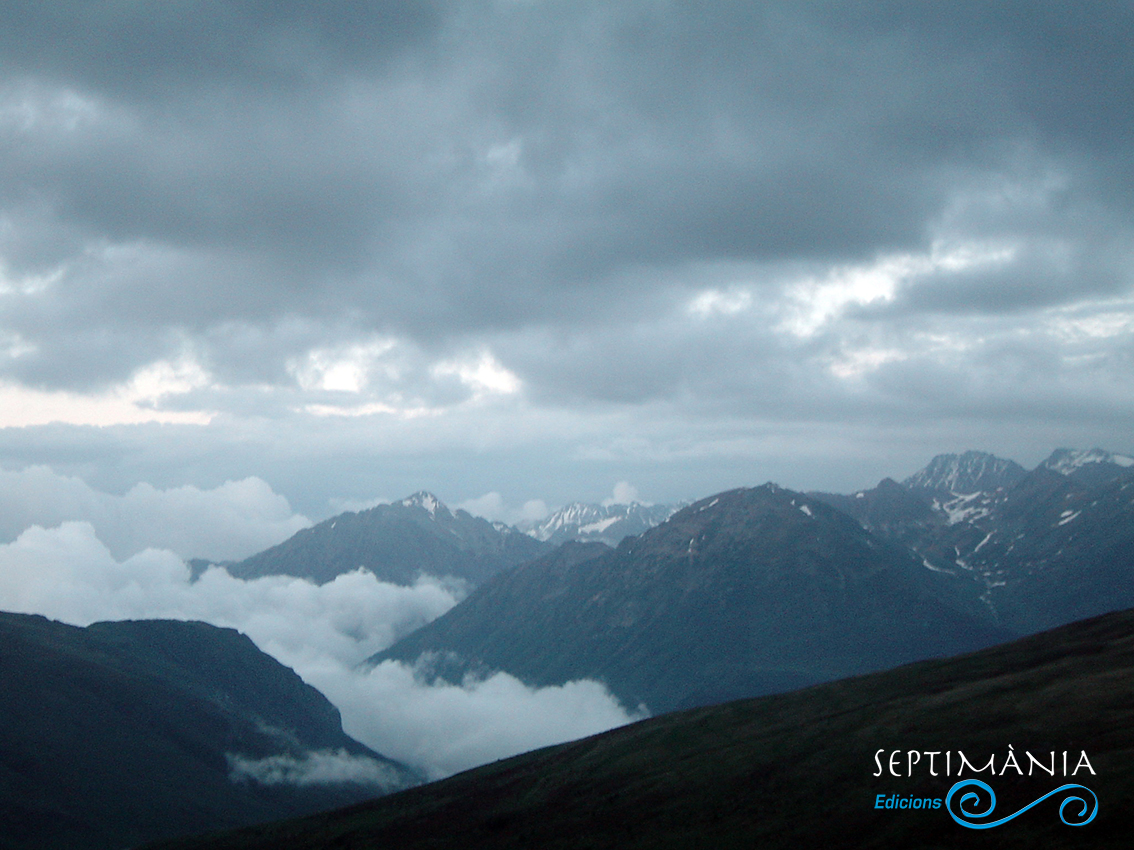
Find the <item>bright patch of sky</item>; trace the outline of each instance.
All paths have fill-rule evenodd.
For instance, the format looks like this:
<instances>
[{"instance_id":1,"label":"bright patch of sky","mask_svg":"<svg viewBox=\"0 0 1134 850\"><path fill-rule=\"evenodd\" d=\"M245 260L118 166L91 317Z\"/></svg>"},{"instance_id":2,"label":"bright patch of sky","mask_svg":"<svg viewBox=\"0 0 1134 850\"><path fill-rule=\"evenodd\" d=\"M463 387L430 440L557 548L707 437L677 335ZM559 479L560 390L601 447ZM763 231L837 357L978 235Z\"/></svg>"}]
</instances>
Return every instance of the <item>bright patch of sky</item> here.
<instances>
[{"instance_id":1,"label":"bright patch of sky","mask_svg":"<svg viewBox=\"0 0 1134 850\"><path fill-rule=\"evenodd\" d=\"M972 244L948 247L936 244L928 254L903 254L883 256L869 264L835 267L821 277L810 277L788 285L780 328L800 337L811 336L842 315L848 308L891 301L900 287L914 279L940 273L951 274L981 268L989 269L1012 262L1016 249L1008 246Z\"/></svg>"},{"instance_id":2,"label":"bright patch of sky","mask_svg":"<svg viewBox=\"0 0 1134 850\"><path fill-rule=\"evenodd\" d=\"M716 315L730 316L745 312L752 306L753 296L751 292L742 288L732 288L727 290L710 289L700 293L689 302L688 309L691 314L703 318L707 318Z\"/></svg>"},{"instance_id":3,"label":"bright patch of sky","mask_svg":"<svg viewBox=\"0 0 1134 850\"><path fill-rule=\"evenodd\" d=\"M301 361L289 363L289 370L295 375L297 383L304 390L316 390L337 391L357 394L363 392L370 382L370 371L381 368L387 377L397 379L397 367L390 363L382 363L380 358L395 347L394 340L378 340L365 345L356 345L337 350L319 349L309 351Z\"/></svg>"},{"instance_id":4,"label":"bright patch of sky","mask_svg":"<svg viewBox=\"0 0 1134 850\"><path fill-rule=\"evenodd\" d=\"M474 392L475 397L479 398L488 395L510 395L520 392L521 383L518 377L502 365L491 353L481 352L478 357L459 360L449 360L441 362L432 367L432 374L438 377L455 376Z\"/></svg>"},{"instance_id":5,"label":"bright patch of sky","mask_svg":"<svg viewBox=\"0 0 1134 850\"><path fill-rule=\"evenodd\" d=\"M70 133L96 120L100 112L97 101L81 95L69 88L30 83L25 81L11 84L0 90L0 130L23 134L29 134L41 131L61 131Z\"/></svg>"},{"instance_id":6,"label":"bright patch of sky","mask_svg":"<svg viewBox=\"0 0 1134 850\"><path fill-rule=\"evenodd\" d=\"M123 424L161 423L207 425L215 415L211 411L163 409L161 405L170 399L209 384L209 375L191 358L175 362L159 361L141 369L126 383L99 393L84 393L55 390L41 390L0 381L0 427L25 427L57 423L71 425L109 426Z\"/></svg>"}]
</instances>

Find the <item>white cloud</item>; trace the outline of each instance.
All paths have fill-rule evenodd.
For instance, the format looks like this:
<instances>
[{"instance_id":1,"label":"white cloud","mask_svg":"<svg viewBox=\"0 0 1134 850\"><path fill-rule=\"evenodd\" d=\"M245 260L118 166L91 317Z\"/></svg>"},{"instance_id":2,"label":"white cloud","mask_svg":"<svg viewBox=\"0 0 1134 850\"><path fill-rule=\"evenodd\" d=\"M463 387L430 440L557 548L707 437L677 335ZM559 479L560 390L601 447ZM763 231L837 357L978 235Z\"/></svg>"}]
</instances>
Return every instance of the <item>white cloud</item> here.
<instances>
[{"instance_id":1,"label":"white cloud","mask_svg":"<svg viewBox=\"0 0 1134 850\"><path fill-rule=\"evenodd\" d=\"M317 417L364 417L389 416L404 420L410 420L440 415L443 411L420 406L404 408L382 402L373 402L359 405L339 405L311 404L303 406L303 411Z\"/></svg>"},{"instance_id":2,"label":"white cloud","mask_svg":"<svg viewBox=\"0 0 1134 850\"><path fill-rule=\"evenodd\" d=\"M0 295L10 295L16 293L27 295L33 295L45 291L60 281L63 277L67 269L63 266L55 267L49 271L36 274L28 274L15 278L11 276L5 263L0 259ZM22 344L8 354L13 357L35 352L35 347Z\"/></svg>"},{"instance_id":3,"label":"white cloud","mask_svg":"<svg viewBox=\"0 0 1134 850\"><path fill-rule=\"evenodd\" d=\"M0 546L0 610L36 613L81 626L99 620L162 618L201 620L239 630L326 695L341 711L345 731L381 753L404 761L432 778L536 747L594 733L635 719L597 682L579 681L552 688L531 688L503 673L457 685L425 683L410 666L388 663L369 671L358 667L366 658L448 610L459 600L454 589L427 578L408 588L380 582L372 573L358 570L320 586L298 578L278 576L242 581L219 568L210 568L194 583L184 562L171 552L150 548L119 562L86 522L69 522L52 529L29 527L14 542ZM234 763L234 770L261 781L318 781L313 777L367 775L368 767L329 754L310 754L307 758Z\"/></svg>"},{"instance_id":4,"label":"white cloud","mask_svg":"<svg viewBox=\"0 0 1134 850\"><path fill-rule=\"evenodd\" d=\"M884 349L869 347L863 347L842 352L831 361L830 370L837 377L847 379L859 377L888 363L901 361L908 357L907 352L896 349Z\"/></svg>"},{"instance_id":5,"label":"white cloud","mask_svg":"<svg viewBox=\"0 0 1134 850\"><path fill-rule=\"evenodd\" d=\"M753 303L753 298L750 290L738 288L731 288L726 290L716 289L709 289L700 293L690 301L687 308L690 313L701 318L706 319L714 315L730 316L745 312L750 309Z\"/></svg>"},{"instance_id":6,"label":"white cloud","mask_svg":"<svg viewBox=\"0 0 1134 850\"><path fill-rule=\"evenodd\" d=\"M231 780L235 782L253 781L266 785L295 785L301 787L326 784L352 783L376 787L383 790L396 788L401 785L401 779L390 766L367 756L352 755L341 749L337 751L311 751L300 757L285 754L250 760L238 754L227 754Z\"/></svg>"},{"instance_id":7,"label":"white cloud","mask_svg":"<svg viewBox=\"0 0 1134 850\"><path fill-rule=\"evenodd\" d=\"M72 133L76 130L97 120L102 109L96 101L67 88L52 87L24 82L21 86L8 86L0 96L0 127L10 132L25 134L52 132Z\"/></svg>"},{"instance_id":8,"label":"white cloud","mask_svg":"<svg viewBox=\"0 0 1134 850\"><path fill-rule=\"evenodd\" d=\"M474 397L479 398L487 394L510 395L519 392L522 386L518 377L506 368L489 352L481 352L477 357L440 362L433 367L432 372L436 377L455 376L474 392Z\"/></svg>"},{"instance_id":9,"label":"white cloud","mask_svg":"<svg viewBox=\"0 0 1134 850\"><path fill-rule=\"evenodd\" d=\"M1134 334L1134 302L1126 300L1090 305L1077 305L1072 308L1062 308L1050 311L1046 317L1046 330L1064 344L1072 345Z\"/></svg>"},{"instance_id":10,"label":"white cloud","mask_svg":"<svg viewBox=\"0 0 1134 850\"><path fill-rule=\"evenodd\" d=\"M369 385L371 371L380 371L388 377L396 379L398 375L398 368L394 363L381 361L382 356L395 349L395 341L387 339L377 339L365 344L360 344L338 349L318 349L308 352L304 358L292 361L287 369L294 374L300 387L305 390L321 390L360 393Z\"/></svg>"},{"instance_id":11,"label":"white cloud","mask_svg":"<svg viewBox=\"0 0 1134 850\"><path fill-rule=\"evenodd\" d=\"M505 506L503 498L500 493L493 491L476 498L459 503L456 507L465 511L474 516L481 517L490 521L503 521L508 512Z\"/></svg>"},{"instance_id":12,"label":"white cloud","mask_svg":"<svg viewBox=\"0 0 1134 850\"><path fill-rule=\"evenodd\" d=\"M510 525L516 525L528 521L537 521L547 516L549 512L546 503L540 499L527 500L520 508L507 504L500 493L493 491L479 497L467 500L456 505L470 514L492 521L504 522Z\"/></svg>"},{"instance_id":13,"label":"white cloud","mask_svg":"<svg viewBox=\"0 0 1134 850\"><path fill-rule=\"evenodd\" d=\"M102 393L82 393L40 390L8 382L0 383L0 427L22 427L54 423L103 426L152 422L203 425L212 421L213 414L206 411L159 410L151 406L156 400L172 393L183 392L184 383L176 377L176 370L163 363L142 370L126 384ZM161 383L172 376L173 380L167 387Z\"/></svg>"},{"instance_id":14,"label":"white cloud","mask_svg":"<svg viewBox=\"0 0 1134 850\"><path fill-rule=\"evenodd\" d=\"M548 507L544 500L540 499L533 499L525 502L520 509L518 519L522 521L537 521L546 517L550 512Z\"/></svg>"},{"instance_id":15,"label":"white cloud","mask_svg":"<svg viewBox=\"0 0 1134 850\"><path fill-rule=\"evenodd\" d=\"M161 491L146 483L137 484L122 496L97 491L78 478L59 475L45 467L30 467L21 471L0 470L0 539L11 540L29 526L52 527L66 521L85 521L91 523L100 539L118 559L128 557L148 548L169 549L184 558L201 557L213 560L240 559L280 542L311 523L307 518L292 511L287 499L258 478L230 481L207 491L189 485Z\"/></svg>"},{"instance_id":16,"label":"white cloud","mask_svg":"<svg viewBox=\"0 0 1134 850\"><path fill-rule=\"evenodd\" d=\"M602 503L604 506L621 505L627 505L640 501L639 491L635 486L625 481L620 481L614 485L612 496L604 499Z\"/></svg>"},{"instance_id":17,"label":"white cloud","mask_svg":"<svg viewBox=\"0 0 1134 850\"><path fill-rule=\"evenodd\" d=\"M0 609L40 614L82 626L100 619L168 618L196 619L243 630L264 649L293 667L314 656L329 655L352 665L444 612L458 601L453 590L437 581L424 579L410 588L381 582L371 573L358 569L322 586L294 577L274 576L243 582L219 568L210 568L194 583L184 562L171 552L150 548L122 561L115 559L87 522L67 522L54 529L29 528L10 544L0 546Z\"/></svg>"},{"instance_id":18,"label":"white cloud","mask_svg":"<svg viewBox=\"0 0 1134 850\"><path fill-rule=\"evenodd\" d=\"M627 712L598 681L573 681L560 686L533 688L500 671L483 679L468 677L460 686L439 680L424 683L413 665L388 660L362 675L346 675L332 668L309 672L310 680L343 710L345 730L384 754L423 769L429 778L435 779L499 758L502 754L517 753L603 731L645 717L644 711Z\"/></svg>"},{"instance_id":19,"label":"white cloud","mask_svg":"<svg viewBox=\"0 0 1134 850\"><path fill-rule=\"evenodd\" d=\"M871 263L833 267L821 278L809 277L788 286L782 309L784 314L778 329L800 337L810 337L851 306L891 301L902 284L916 277L937 273L954 274L980 267L990 269L1012 262L1017 250L1008 245L968 242L955 245L935 244L930 251L923 254L898 254L881 256Z\"/></svg>"}]
</instances>

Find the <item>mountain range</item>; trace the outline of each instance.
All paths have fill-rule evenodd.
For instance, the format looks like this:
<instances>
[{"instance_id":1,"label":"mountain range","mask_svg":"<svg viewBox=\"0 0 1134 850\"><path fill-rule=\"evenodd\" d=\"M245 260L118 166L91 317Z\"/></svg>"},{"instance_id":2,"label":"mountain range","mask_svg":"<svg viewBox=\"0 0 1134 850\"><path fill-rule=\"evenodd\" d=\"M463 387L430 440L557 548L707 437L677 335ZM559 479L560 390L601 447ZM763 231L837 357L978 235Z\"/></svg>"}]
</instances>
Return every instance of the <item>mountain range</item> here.
<instances>
[{"instance_id":1,"label":"mountain range","mask_svg":"<svg viewBox=\"0 0 1134 850\"><path fill-rule=\"evenodd\" d=\"M638 535L666 520L678 507L667 505L572 503L549 514L546 518L513 526L473 516L461 509L451 510L434 495L423 490L401 500L359 512L345 512L299 532L282 543L238 562L221 564L234 576L247 579L270 575L292 575L323 584L344 573L361 568L374 573L380 580L409 586L421 576L458 581L471 588L500 571L535 558L568 541L602 542L613 547L626 537ZM209 562L195 558L190 564L196 576L209 566Z\"/></svg>"},{"instance_id":2,"label":"mountain range","mask_svg":"<svg viewBox=\"0 0 1134 850\"><path fill-rule=\"evenodd\" d=\"M422 573L460 578L478 589L445 615L369 660L414 662L422 674L459 682L467 673L509 672L534 685L560 684L575 678L599 678L631 709L641 703L654 712L785 690L932 656L955 654L1134 603L1134 459L1104 451L1060 449L1032 471L982 451L940 456L901 483L886 478L874 488L848 495L792 492L772 484L711 496L683 509L570 505L527 533L450 510L426 492L358 514L342 514L230 569L245 577L281 571L322 581L362 565L385 579L407 583ZM632 521L650 526L638 536L621 537L616 548L592 540Z\"/></svg>"},{"instance_id":3,"label":"mountain range","mask_svg":"<svg viewBox=\"0 0 1134 850\"><path fill-rule=\"evenodd\" d=\"M468 671L505 670L534 685L553 685L580 678L598 678L631 708L642 702L653 713L785 690L933 656L955 654L1006 640L1011 635L987 621L973 581L926 569L903 548L888 543L822 501L772 485L726 492L693 504L636 538L626 538L614 551L600 544L566 544L551 554L498 575L444 615L372 658L372 663L394 660L432 664L432 672L458 681Z\"/></svg>"},{"instance_id":4,"label":"mountain range","mask_svg":"<svg viewBox=\"0 0 1134 850\"><path fill-rule=\"evenodd\" d=\"M780 695L663 715L593 737L529 753L344 810L217 835L162 843L146 850L315 850L396 847L400 850L514 848L629 850L696 848L863 848L1040 847L1127 848L1134 796L1134 610L1085 621L961 657L924 662ZM953 783L976 776L997 794L992 812L977 825L1002 817L1010 821L990 829L969 829L950 817L972 785L949 799ZM1020 811L1065 783L1080 786ZM961 752L984 772L959 770ZM1026 754L1050 764L1053 775L1033 767ZM989 807L987 794L966 807L973 813ZM1009 755L1023 766L1018 773L1009 766ZM914 798L932 805L908 808ZM1084 754L1091 768L1078 767Z\"/></svg>"},{"instance_id":5,"label":"mountain range","mask_svg":"<svg viewBox=\"0 0 1134 850\"><path fill-rule=\"evenodd\" d=\"M193 622L153 621L98 623L82 629L30 615L0 613L0 848L7 850L115 850L159 837L221 829L345 805L421 781L409 769L374 752L343 733L338 710L319 693L236 631Z\"/></svg>"},{"instance_id":6,"label":"mountain range","mask_svg":"<svg viewBox=\"0 0 1134 850\"><path fill-rule=\"evenodd\" d=\"M412 663L418 676L457 682L502 669L535 686L598 678L628 707L666 714L637 745L552 750L560 775L539 755L475 775L489 799L457 780L443 795L401 798L511 842L496 846L555 846L532 820L539 804L564 812L563 829L588 806L611 812L610 830L623 819L656 847L664 831L678 847L686 818L708 842L717 829L690 812L706 810L721 827L722 847L739 840L728 800L739 800L741 773L717 786L709 762L697 767L700 747L722 759L748 751L724 718L742 716L705 707L740 698L793 691L761 706L794 706L784 714L758 709L744 728L771 723L756 758L783 792L791 752L815 766L816 751L791 750L790 740L812 740L807 718L835 736L862 736L844 715L878 735L918 725L910 705L1009 736L1041 726L1003 721L1007 713L1082 691L1107 723L1123 721L1133 695L1127 668L1096 670L1096 662L1129 650L1129 616L1019 644L1028 652L974 656L965 673L934 680L935 662L865 679L879 699L838 684L798 690L923 659L952 656L1134 604L1134 459L1100 450L1059 450L1033 470L983 452L939 456L914 475L851 494L799 493L771 484L719 493L682 508L573 505L526 531L450 510L428 493L328 520L227 569L241 577L288 574L322 583L359 567L400 585L431 575L474 588L457 607L368 660ZM337 806L417 782L416 775L343 735L337 709L233 630L169 621L104 623L80 629L34 617L0 614L0 848L117 848L158 837L253 823ZM413 815L378 808L381 820L414 847ZM666 759L688 766L709 785L667 786ZM516 802L497 782L536 782L543 789ZM577 846L636 846L632 835L610 832ZM578 776L595 776L606 797L588 798ZM1061 731L1042 738L1046 747L1087 740ZM874 816L868 823L888 837L908 835ZM1045 671L1041 680L1011 677L1012 666ZM369 846L364 829L355 845L338 832L335 846ZM799 836L761 808L761 822ZM609 755L623 773L595 773ZM659 810L671 831L645 823ZM693 706L703 713L671 714Z\"/></svg>"},{"instance_id":7,"label":"mountain range","mask_svg":"<svg viewBox=\"0 0 1134 850\"><path fill-rule=\"evenodd\" d=\"M899 484L887 478L874 488L850 495L812 494L853 517L874 533L907 547L931 570L970 577L982 587L982 596L994 621L1017 634L1025 634L1134 604L1134 459L1097 449L1082 451L1059 449L1029 473L1013 463L979 452L937 456L927 467Z\"/></svg>"}]
</instances>

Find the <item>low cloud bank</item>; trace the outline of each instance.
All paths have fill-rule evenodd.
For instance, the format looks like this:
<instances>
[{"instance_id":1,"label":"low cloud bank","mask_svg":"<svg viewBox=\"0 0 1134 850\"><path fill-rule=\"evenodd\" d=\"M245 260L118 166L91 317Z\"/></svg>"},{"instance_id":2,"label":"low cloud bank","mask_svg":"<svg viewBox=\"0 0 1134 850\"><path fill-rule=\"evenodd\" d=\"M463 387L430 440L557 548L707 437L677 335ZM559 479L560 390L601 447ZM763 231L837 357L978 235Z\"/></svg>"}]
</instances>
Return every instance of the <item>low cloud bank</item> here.
<instances>
[{"instance_id":1,"label":"low cloud bank","mask_svg":"<svg viewBox=\"0 0 1134 850\"><path fill-rule=\"evenodd\" d=\"M249 759L237 754L227 754L230 779L235 782L253 781L265 785L286 785L305 786L349 783L375 787L382 790L392 790L402 786L402 780L393 768L370 757L352 755L341 749L337 751L311 751L300 757L284 754L258 759Z\"/></svg>"},{"instance_id":2,"label":"low cloud bank","mask_svg":"<svg viewBox=\"0 0 1134 850\"><path fill-rule=\"evenodd\" d=\"M35 613L81 626L100 620L163 618L200 620L243 631L263 650L294 669L341 709L345 731L377 751L406 763L432 779L537 747L595 733L639 718L623 709L601 684L591 681L571 682L559 687L531 688L504 672L456 685L429 681L412 666L389 661L370 670L358 667L366 658L448 610L460 600L455 587L425 577L410 588L381 582L372 574L359 569L320 586L299 578L275 575L244 582L213 566L193 582L186 562L168 550L149 548L123 559L116 558L89 522L65 522L54 528L30 527L9 544L0 544L0 610ZM252 778L332 775L331 760L315 754L305 760L249 763L235 769Z\"/></svg>"},{"instance_id":3,"label":"low cloud bank","mask_svg":"<svg viewBox=\"0 0 1134 850\"><path fill-rule=\"evenodd\" d=\"M0 606L7 610L39 614L82 626L98 620L163 618L200 620L245 631L263 650L296 668L306 661L324 656L348 660L370 650L375 652L445 612L458 601L453 589L434 579L423 578L410 588L381 582L372 574L358 569L322 586L290 576L272 576L250 581L237 579L215 566L192 583L188 566L172 552L150 548L121 562L115 559L88 522L67 522L54 529L31 527L10 544L0 546Z\"/></svg>"},{"instance_id":4,"label":"low cloud bank","mask_svg":"<svg viewBox=\"0 0 1134 850\"><path fill-rule=\"evenodd\" d=\"M278 543L312 523L308 518L292 511L287 499L258 477L230 481L207 491L189 485L162 491L143 481L120 496L96 490L79 478L60 475L48 468L36 466L19 471L0 470L0 539L10 541L30 526L53 527L68 521L87 521L95 528L99 538L119 560L127 558L149 548L168 549L183 558L198 557L216 561L241 559Z\"/></svg>"},{"instance_id":5,"label":"low cloud bank","mask_svg":"<svg viewBox=\"0 0 1134 850\"><path fill-rule=\"evenodd\" d=\"M416 666L388 660L366 672L347 675L344 669L308 670L309 680L343 711L345 731L383 754L419 768L430 779L437 779L502 757L582 737L646 717L644 709L628 713L601 683L591 680L572 681L560 686L533 688L508 673L497 672L485 678L468 677L458 686L439 679L427 682Z\"/></svg>"}]
</instances>

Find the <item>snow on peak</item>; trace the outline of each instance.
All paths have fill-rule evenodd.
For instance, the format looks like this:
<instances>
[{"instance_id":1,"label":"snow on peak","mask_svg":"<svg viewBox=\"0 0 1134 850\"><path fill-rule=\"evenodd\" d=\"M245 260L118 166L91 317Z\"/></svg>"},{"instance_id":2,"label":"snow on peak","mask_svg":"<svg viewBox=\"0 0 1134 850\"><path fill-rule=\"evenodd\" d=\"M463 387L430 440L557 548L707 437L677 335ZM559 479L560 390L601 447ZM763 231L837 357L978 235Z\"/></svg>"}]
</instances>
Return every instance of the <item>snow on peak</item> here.
<instances>
[{"instance_id":1,"label":"snow on peak","mask_svg":"<svg viewBox=\"0 0 1134 850\"><path fill-rule=\"evenodd\" d=\"M559 509L543 520L524 528L526 534L546 542L562 542L567 539L586 540L599 539L613 546L624 536L638 534L662 522L677 510L677 506L647 505L637 502L610 504L585 504L576 502Z\"/></svg>"},{"instance_id":2,"label":"snow on peak","mask_svg":"<svg viewBox=\"0 0 1134 850\"><path fill-rule=\"evenodd\" d=\"M418 507L427 511L432 517L436 517L438 510L447 510L443 504L432 494L426 491L420 491L402 500L401 504L406 507Z\"/></svg>"},{"instance_id":3,"label":"snow on peak","mask_svg":"<svg viewBox=\"0 0 1134 850\"><path fill-rule=\"evenodd\" d=\"M1078 469L1093 464L1111 464L1126 468L1134 466L1134 458L1109 452L1098 448L1088 450L1068 449L1058 449L1043 463L1044 467L1065 475L1070 475Z\"/></svg>"},{"instance_id":4,"label":"snow on peak","mask_svg":"<svg viewBox=\"0 0 1134 850\"><path fill-rule=\"evenodd\" d=\"M1011 486L1026 474L1023 468L1013 461L1000 458L986 452L968 451L962 454L939 454L924 468L908 478L903 482L906 487L945 491L958 495L993 491L1001 487Z\"/></svg>"}]
</instances>

